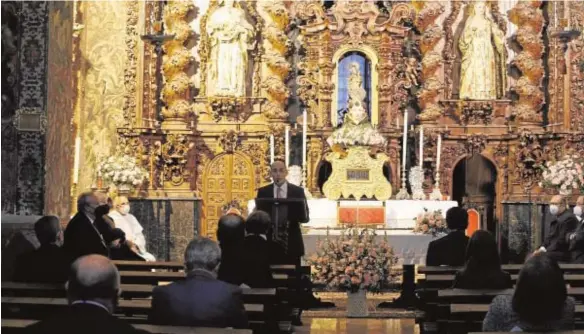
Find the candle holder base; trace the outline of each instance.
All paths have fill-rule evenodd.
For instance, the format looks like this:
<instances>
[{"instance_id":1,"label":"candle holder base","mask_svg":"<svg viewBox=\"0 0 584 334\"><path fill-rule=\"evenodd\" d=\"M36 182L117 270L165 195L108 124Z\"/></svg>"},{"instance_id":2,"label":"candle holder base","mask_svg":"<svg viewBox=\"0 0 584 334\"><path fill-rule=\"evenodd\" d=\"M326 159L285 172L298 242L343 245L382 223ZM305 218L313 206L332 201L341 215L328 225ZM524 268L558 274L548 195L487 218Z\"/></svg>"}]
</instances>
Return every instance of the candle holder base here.
<instances>
[{"instance_id":1,"label":"candle holder base","mask_svg":"<svg viewBox=\"0 0 584 334\"><path fill-rule=\"evenodd\" d=\"M438 200L438 201L442 200L442 195L439 188L438 184L437 183L434 187L434 188L430 195L430 199L433 200Z\"/></svg>"},{"instance_id":2,"label":"candle holder base","mask_svg":"<svg viewBox=\"0 0 584 334\"><path fill-rule=\"evenodd\" d=\"M413 200L426 200L426 194L421 189L413 192L412 197Z\"/></svg>"},{"instance_id":3,"label":"candle holder base","mask_svg":"<svg viewBox=\"0 0 584 334\"><path fill-rule=\"evenodd\" d=\"M410 199L410 195L405 187L402 187L396 195L395 199L396 198L398 200L406 200Z\"/></svg>"}]
</instances>

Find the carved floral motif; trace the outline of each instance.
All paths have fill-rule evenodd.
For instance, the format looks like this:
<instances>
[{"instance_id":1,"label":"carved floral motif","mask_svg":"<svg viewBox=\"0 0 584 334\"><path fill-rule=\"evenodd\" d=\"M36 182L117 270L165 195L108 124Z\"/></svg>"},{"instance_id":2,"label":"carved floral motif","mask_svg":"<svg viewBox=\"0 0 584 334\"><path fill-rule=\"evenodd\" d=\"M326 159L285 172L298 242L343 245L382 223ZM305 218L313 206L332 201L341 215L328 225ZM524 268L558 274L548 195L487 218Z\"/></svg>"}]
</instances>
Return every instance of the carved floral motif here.
<instances>
[{"instance_id":1,"label":"carved floral motif","mask_svg":"<svg viewBox=\"0 0 584 334\"><path fill-rule=\"evenodd\" d=\"M570 96L571 100L570 107L570 127L573 131L584 132L584 34L579 34L581 35L570 44L570 81ZM584 4L581 2L569 2L570 12L570 23L573 28L582 31L584 28ZM558 85L563 86L559 82Z\"/></svg>"},{"instance_id":2,"label":"carved floral motif","mask_svg":"<svg viewBox=\"0 0 584 334\"><path fill-rule=\"evenodd\" d=\"M163 144L159 142L155 144L156 153L157 153L155 160L158 167L162 172L162 177L163 181L169 182L174 186L179 186L190 179L190 173L186 166L187 163L189 150L194 146L194 143L190 142L187 136L174 134L170 134L166 136L166 140Z\"/></svg>"}]
</instances>

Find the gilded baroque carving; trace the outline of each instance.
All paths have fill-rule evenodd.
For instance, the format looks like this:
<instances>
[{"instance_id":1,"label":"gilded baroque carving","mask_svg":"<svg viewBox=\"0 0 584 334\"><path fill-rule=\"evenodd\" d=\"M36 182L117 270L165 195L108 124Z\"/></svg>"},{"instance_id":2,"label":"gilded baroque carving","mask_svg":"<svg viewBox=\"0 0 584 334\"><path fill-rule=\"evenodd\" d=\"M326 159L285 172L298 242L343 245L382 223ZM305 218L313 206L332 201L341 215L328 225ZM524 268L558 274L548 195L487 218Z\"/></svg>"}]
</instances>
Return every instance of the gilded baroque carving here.
<instances>
[{"instance_id":1,"label":"gilded baroque carving","mask_svg":"<svg viewBox=\"0 0 584 334\"><path fill-rule=\"evenodd\" d=\"M584 34L582 34L570 44L570 93L570 127L572 131L584 132ZM573 28L582 31L584 28L584 4L581 2L570 2L570 23ZM562 86L561 81L556 84Z\"/></svg>"},{"instance_id":2,"label":"gilded baroque carving","mask_svg":"<svg viewBox=\"0 0 584 334\"><path fill-rule=\"evenodd\" d=\"M271 181L269 167L269 146L267 140L262 140L255 142L249 142L242 145L241 152L246 154L251 160L256 169L255 176L255 183L258 187Z\"/></svg>"},{"instance_id":3,"label":"gilded baroque carving","mask_svg":"<svg viewBox=\"0 0 584 334\"><path fill-rule=\"evenodd\" d=\"M505 196L509 191L508 186L509 176L508 168L509 166L508 161L509 151L509 147L507 143L502 142L493 149L492 155L493 155L499 171L503 174L498 176L502 179L502 189Z\"/></svg>"},{"instance_id":4,"label":"gilded baroque carving","mask_svg":"<svg viewBox=\"0 0 584 334\"><path fill-rule=\"evenodd\" d=\"M540 7L542 1L538 0L531 0L529 1L519 1L508 13L510 21L515 24L518 28L515 36L522 49L512 62L522 72L522 77L517 81L512 89L519 95L519 100L513 105L513 114L520 122L527 123L541 123L542 119L541 111L544 101L544 96L541 88L544 73L542 57L543 53L543 45L542 32L544 21L543 13Z\"/></svg>"},{"instance_id":5,"label":"gilded baroque carving","mask_svg":"<svg viewBox=\"0 0 584 334\"><path fill-rule=\"evenodd\" d=\"M241 133L238 131L232 129L230 130L224 130L219 137L219 143L218 147L219 149L218 154L224 152L231 154L240 146L241 138Z\"/></svg>"},{"instance_id":6,"label":"gilded baroque carving","mask_svg":"<svg viewBox=\"0 0 584 334\"><path fill-rule=\"evenodd\" d=\"M453 171L456 163L462 158L467 156L467 150L462 143L449 143L444 145L441 157L441 167L440 176L441 190L447 194L451 195L450 191L452 184Z\"/></svg>"},{"instance_id":7,"label":"gilded baroque carving","mask_svg":"<svg viewBox=\"0 0 584 334\"><path fill-rule=\"evenodd\" d=\"M482 124L487 125L492 122L493 110L493 105L488 101L463 101L461 108L461 114L460 119L463 124L473 124L471 125Z\"/></svg>"},{"instance_id":8,"label":"gilded baroque carving","mask_svg":"<svg viewBox=\"0 0 584 334\"><path fill-rule=\"evenodd\" d=\"M440 59L435 49L437 44L442 38L444 34L435 22L438 17L444 12L444 5L440 2L422 2L420 6L423 6L419 12L416 21L416 26L421 33L420 42L420 51L422 55L422 89L417 93L418 103L422 112L417 118L423 121L434 121L440 117L442 113L437 101L437 97L443 88L443 84L436 75L440 65Z\"/></svg>"},{"instance_id":9,"label":"gilded baroque carving","mask_svg":"<svg viewBox=\"0 0 584 334\"><path fill-rule=\"evenodd\" d=\"M480 154L485 148L487 143L487 136L483 134L473 134L469 136L468 135L465 145L466 150L468 155Z\"/></svg>"},{"instance_id":10,"label":"gilded baroque carving","mask_svg":"<svg viewBox=\"0 0 584 334\"><path fill-rule=\"evenodd\" d=\"M339 152L334 152L330 153L326 156L326 160L330 161L333 166L333 171L329 178L325 183L322 190L326 197L337 201L341 196L346 199L352 196L357 199L364 197L376 199L382 201L389 199L391 195L391 185L383 175L383 166L388 158L385 153L379 152L373 158L369 154L369 148L362 146L352 146L347 151L347 155L345 156ZM349 178L350 173L366 173L366 178L361 179Z\"/></svg>"},{"instance_id":11,"label":"gilded baroque carving","mask_svg":"<svg viewBox=\"0 0 584 334\"><path fill-rule=\"evenodd\" d=\"M374 2L361 1L340 1L335 3L332 9L332 13L336 21L336 31L348 35L350 43L360 44L364 35L369 34L374 34L378 29L376 26L376 21L380 13L379 10Z\"/></svg>"},{"instance_id":12,"label":"gilded baroque carving","mask_svg":"<svg viewBox=\"0 0 584 334\"><path fill-rule=\"evenodd\" d=\"M165 43L165 47L166 54L163 58L163 70L165 78L165 85L162 92L163 98L166 104L162 111L162 115L166 121L175 121L186 124L185 118L193 112L193 108L192 104L189 100L189 95L191 86L191 82L186 72L193 60L190 50L186 46L193 32L188 23L188 14L194 7L193 1L170 1L166 3L164 15L164 22L167 29L166 33L175 35L173 39Z\"/></svg>"},{"instance_id":13,"label":"gilded baroque carving","mask_svg":"<svg viewBox=\"0 0 584 334\"><path fill-rule=\"evenodd\" d=\"M189 151L194 145L187 136L178 134L168 134L165 141L157 145L156 149L157 153L155 163L162 172L162 177L163 181L168 182L174 186L179 186L188 181L190 177L190 172L186 167Z\"/></svg>"},{"instance_id":14,"label":"gilded baroque carving","mask_svg":"<svg viewBox=\"0 0 584 334\"><path fill-rule=\"evenodd\" d=\"M541 166L543 166L545 162L545 155L539 140L538 136L528 131L523 131L520 135L517 150L512 154L515 158L515 165L513 171L515 184L521 184L526 189L531 189L540 179L542 172Z\"/></svg>"},{"instance_id":15,"label":"gilded baroque carving","mask_svg":"<svg viewBox=\"0 0 584 334\"><path fill-rule=\"evenodd\" d=\"M222 120L237 121L244 121L249 116L251 109L245 98L222 97L216 96L206 98L214 121L218 122ZM197 104L195 110L199 107Z\"/></svg>"},{"instance_id":16,"label":"gilded baroque carving","mask_svg":"<svg viewBox=\"0 0 584 334\"><path fill-rule=\"evenodd\" d=\"M445 63L444 66L445 93L444 95L448 97L451 95L453 83L452 81L453 75L453 68L454 62L456 58L456 52L453 52L454 48L454 41L453 26L455 21L459 14L462 7L463 3L462 1L451 1L451 11L447 18L443 21L443 27L445 38L445 43L442 54Z\"/></svg>"},{"instance_id":17,"label":"gilded baroque carving","mask_svg":"<svg viewBox=\"0 0 584 334\"><path fill-rule=\"evenodd\" d=\"M325 13L320 0L308 0L306 1L300 1L295 3L295 11L297 16L302 20L307 21L307 25L319 25L325 22Z\"/></svg>"},{"instance_id":18,"label":"gilded baroque carving","mask_svg":"<svg viewBox=\"0 0 584 334\"><path fill-rule=\"evenodd\" d=\"M139 37L138 32L138 24L139 2L133 2L126 2L126 57L127 57L126 64L124 68L124 85L125 89L124 104L124 127L133 127L136 119L136 110L137 106L136 99L136 94L138 57L138 41Z\"/></svg>"}]
</instances>

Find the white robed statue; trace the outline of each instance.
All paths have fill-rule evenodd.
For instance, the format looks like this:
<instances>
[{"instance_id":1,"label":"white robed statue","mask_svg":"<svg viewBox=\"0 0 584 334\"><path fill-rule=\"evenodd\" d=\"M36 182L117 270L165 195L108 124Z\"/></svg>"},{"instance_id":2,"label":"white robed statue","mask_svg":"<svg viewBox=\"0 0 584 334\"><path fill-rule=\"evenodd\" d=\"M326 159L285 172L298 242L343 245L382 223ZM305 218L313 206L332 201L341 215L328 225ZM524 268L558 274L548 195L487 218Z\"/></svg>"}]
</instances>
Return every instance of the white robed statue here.
<instances>
[{"instance_id":1,"label":"white robed statue","mask_svg":"<svg viewBox=\"0 0 584 334\"><path fill-rule=\"evenodd\" d=\"M129 213L130 209L129 203L127 197L123 196L118 196L113 201L113 209L107 214L115 222L115 227L121 229L125 234L126 240L135 246L135 250L138 255L147 261L156 261L156 258L146 250L146 241L143 232L143 228L134 215Z\"/></svg>"},{"instance_id":2,"label":"white robed statue","mask_svg":"<svg viewBox=\"0 0 584 334\"><path fill-rule=\"evenodd\" d=\"M206 29L209 39L210 54L207 72L207 96L218 96L241 97L246 95L246 80L248 64L248 51L255 47L254 34L254 28L246 19L244 10L240 8L238 4L234 4L234 0L220 0L219 6L212 14L207 22Z\"/></svg>"}]
</instances>

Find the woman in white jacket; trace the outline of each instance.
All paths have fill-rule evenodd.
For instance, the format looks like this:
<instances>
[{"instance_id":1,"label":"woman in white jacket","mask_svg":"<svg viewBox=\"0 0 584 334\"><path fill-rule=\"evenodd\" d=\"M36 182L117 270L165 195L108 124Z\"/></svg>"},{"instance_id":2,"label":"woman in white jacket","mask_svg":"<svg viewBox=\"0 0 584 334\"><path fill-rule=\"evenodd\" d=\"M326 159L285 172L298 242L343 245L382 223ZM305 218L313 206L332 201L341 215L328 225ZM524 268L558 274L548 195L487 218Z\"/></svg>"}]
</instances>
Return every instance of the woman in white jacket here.
<instances>
[{"instance_id":1,"label":"woman in white jacket","mask_svg":"<svg viewBox=\"0 0 584 334\"><path fill-rule=\"evenodd\" d=\"M154 256L146 251L146 241L143 232L143 228L134 215L130 214L130 206L127 197L123 196L119 196L113 199L113 207L108 215L113 219L116 228L123 230L127 241L129 241L131 245L135 246L138 255L145 259L147 261L156 261Z\"/></svg>"}]
</instances>

